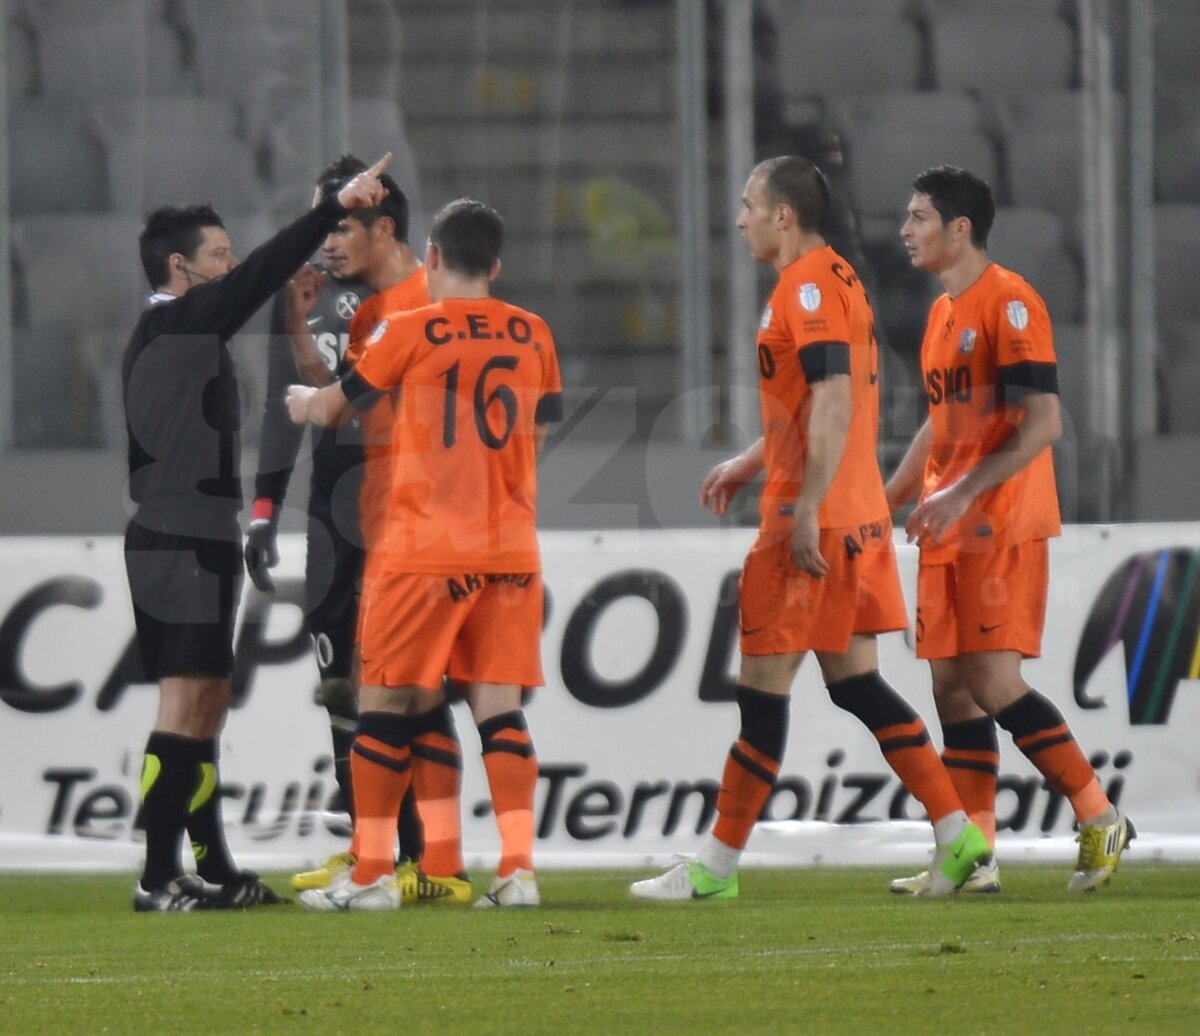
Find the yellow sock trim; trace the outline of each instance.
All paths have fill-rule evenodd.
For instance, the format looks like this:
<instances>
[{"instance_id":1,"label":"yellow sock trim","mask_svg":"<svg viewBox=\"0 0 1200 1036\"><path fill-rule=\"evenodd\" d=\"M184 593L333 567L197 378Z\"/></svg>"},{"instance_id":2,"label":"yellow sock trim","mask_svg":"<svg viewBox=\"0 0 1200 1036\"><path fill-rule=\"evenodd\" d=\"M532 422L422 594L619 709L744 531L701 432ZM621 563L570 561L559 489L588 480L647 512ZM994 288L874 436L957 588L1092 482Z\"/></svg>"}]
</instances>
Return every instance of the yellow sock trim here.
<instances>
[{"instance_id":1,"label":"yellow sock trim","mask_svg":"<svg viewBox=\"0 0 1200 1036\"><path fill-rule=\"evenodd\" d=\"M217 781L217 773L215 763L203 762L200 766L200 783L189 804L189 813L194 813L210 799L216 787Z\"/></svg>"},{"instance_id":2,"label":"yellow sock trim","mask_svg":"<svg viewBox=\"0 0 1200 1036\"><path fill-rule=\"evenodd\" d=\"M144 800L160 775L162 767L161 761L158 756L151 754L145 754L140 782L140 788L141 798Z\"/></svg>"}]
</instances>

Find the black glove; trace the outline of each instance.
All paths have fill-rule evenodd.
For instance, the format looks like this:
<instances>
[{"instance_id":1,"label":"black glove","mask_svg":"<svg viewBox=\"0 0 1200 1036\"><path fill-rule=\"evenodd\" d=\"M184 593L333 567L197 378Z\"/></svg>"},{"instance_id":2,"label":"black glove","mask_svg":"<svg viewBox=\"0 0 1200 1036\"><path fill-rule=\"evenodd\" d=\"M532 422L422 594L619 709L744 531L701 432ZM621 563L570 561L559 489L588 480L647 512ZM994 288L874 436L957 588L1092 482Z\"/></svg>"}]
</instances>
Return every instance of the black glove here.
<instances>
[{"instance_id":1,"label":"black glove","mask_svg":"<svg viewBox=\"0 0 1200 1036\"><path fill-rule=\"evenodd\" d=\"M277 546L277 510L270 501L265 501L269 507L262 506L263 502L256 500L253 513L257 515L266 510L270 517L253 517L248 530L244 553L247 572L255 587L263 593L274 593L275 584L269 572L280 561Z\"/></svg>"}]
</instances>

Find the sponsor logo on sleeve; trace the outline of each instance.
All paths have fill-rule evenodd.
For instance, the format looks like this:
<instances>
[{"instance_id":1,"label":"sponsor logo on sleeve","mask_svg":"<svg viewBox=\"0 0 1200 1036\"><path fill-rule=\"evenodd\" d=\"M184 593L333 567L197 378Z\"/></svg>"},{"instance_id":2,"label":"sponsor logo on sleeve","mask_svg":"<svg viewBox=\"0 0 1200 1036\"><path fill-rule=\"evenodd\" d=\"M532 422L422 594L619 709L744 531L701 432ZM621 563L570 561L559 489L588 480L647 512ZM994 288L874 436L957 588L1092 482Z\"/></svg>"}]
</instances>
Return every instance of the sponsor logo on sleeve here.
<instances>
[{"instance_id":1,"label":"sponsor logo on sleeve","mask_svg":"<svg viewBox=\"0 0 1200 1036\"><path fill-rule=\"evenodd\" d=\"M815 283L809 282L800 286L798 290L798 300L801 307L808 312L816 312L820 307L822 299L821 291Z\"/></svg>"},{"instance_id":2,"label":"sponsor logo on sleeve","mask_svg":"<svg viewBox=\"0 0 1200 1036\"><path fill-rule=\"evenodd\" d=\"M1022 331L1028 326L1029 320L1028 310L1023 302L1019 300L1014 300L1007 303L1006 310L1006 314L1008 321L1013 328L1018 331Z\"/></svg>"},{"instance_id":3,"label":"sponsor logo on sleeve","mask_svg":"<svg viewBox=\"0 0 1200 1036\"><path fill-rule=\"evenodd\" d=\"M771 323L773 315L772 307L766 306L763 311L760 320L759 326L760 330L767 330Z\"/></svg>"},{"instance_id":4,"label":"sponsor logo on sleeve","mask_svg":"<svg viewBox=\"0 0 1200 1036\"><path fill-rule=\"evenodd\" d=\"M372 331L368 339L368 344L374 345L384 337L388 329L388 321L383 318L375 327Z\"/></svg>"}]
</instances>

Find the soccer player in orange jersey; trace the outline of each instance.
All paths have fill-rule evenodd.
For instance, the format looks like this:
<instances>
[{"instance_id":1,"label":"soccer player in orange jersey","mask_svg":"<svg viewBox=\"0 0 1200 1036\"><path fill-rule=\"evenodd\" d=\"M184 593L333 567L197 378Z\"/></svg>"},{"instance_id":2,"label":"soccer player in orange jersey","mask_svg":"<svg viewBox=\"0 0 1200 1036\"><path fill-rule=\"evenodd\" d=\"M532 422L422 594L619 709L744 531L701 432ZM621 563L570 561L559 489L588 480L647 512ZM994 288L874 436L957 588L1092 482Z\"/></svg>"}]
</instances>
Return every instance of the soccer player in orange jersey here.
<instances>
[{"instance_id":1,"label":"soccer player in orange jersey","mask_svg":"<svg viewBox=\"0 0 1200 1036\"><path fill-rule=\"evenodd\" d=\"M441 693L427 696L427 709L413 723L413 794L404 796L399 819L401 862L396 874L406 902L469 903L471 890L462 859L459 796L462 769L461 750L449 704ZM361 283L372 292L352 316L344 358L336 370L344 375L362 358L368 337L383 315L430 304L425 267L408 245L409 212L405 194L389 176L381 179L387 193L380 205L341 220L324 241L321 259L339 282ZM357 536L365 558L356 573L347 564L340 576L354 579L354 593L361 600L375 570L391 478L394 394L378 393L369 406L354 411L355 429L346 430L347 421L327 434L337 441L346 440L360 447L361 483L357 492L357 522L349 534ZM290 285L289 324L296 367L318 386L332 383L337 375L327 367L307 322L326 279L309 266ZM292 886L299 891L328 886L357 861L357 835L346 852L335 853L320 867L293 876ZM339 716L357 716L357 695L351 680L321 683L326 706L336 703ZM333 655L346 649L343 637L328 637L324 647ZM362 614L356 603L352 613L339 615L339 628ZM330 522L353 520L354 515L344 506L336 519L330 511ZM333 604L348 612L345 592ZM345 739L347 757L353 742L353 732ZM353 474L338 481L354 488ZM327 178L326 189L337 184L335 178ZM320 633L333 632L331 622ZM361 621L354 640L361 637Z\"/></svg>"},{"instance_id":2,"label":"soccer player in orange jersey","mask_svg":"<svg viewBox=\"0 0 1200 1036\"><path fill-rule=\"evenodd\" d=\"M994 844L998 746L995 723L1003 727L1056 793L1069 799L1080 827L1078 861L1068 889L1086 892L1109 880L1134 832L1133 825L1111 804L1058 709L1022 679L1021 659L1039 656L1048 589L1048 539L1061 532L1051 446L1061 433L1056 364L1050 320L1043 300L1022 277L992 262L985 249L996 211L990 186L968 171L943 165L917 177L901 234L914 266L936 273L946 290L931 307L920 355L930 413L886 488L893 509L920 497L905 526L910 539L920 543L916 655L930 661L935 699L944 735L944 759L966 808ZM1000 888L994 860L989 857L966 887L987 891ZM921 891L928 874L893 881L893 892Z\"/></svg>"},{"instance_id":3,"label":"soccer player in orange jersey","mask_svg":"<svg viewBox=\"0 0 1200 1036\"><path fill-rule=\"evenodd\" d=\"M561 419L561 384L553 338L542 318L490 296L490 283L498 272L504 224L494 209L463 198L444 207L433 220L426 260L432 306L404 311L380 309L357 366L338 382L321 389L298 386L289 389L288 407L293 420L327 425L340 419L347 407L379 391L399 388L392 436L393 466L386 519L363 605L361 715L352 757L358 852L356 867L331 887L302 893L301 901L315 910L392 909L400 902L390 858L395 810L410 780L418 726L446 677L463 686L477 726L502 843L497 878L476 906L529 907L540 902L532 858L537 761L522 708L522 692L543 683L540 656L543 597L536 526L536 456L549 422ZM426 817L427 844L433 827Z\"/></svg>"},{"instance_id":4,"label":"soccer player in orange jersey","mask_svg":"<svg viewBox=\"0 0 1200 1036\"><path fill-rule=\"evenodd\" d=\"M864 287L851 265L827 245L819 232L830 201L823 174L807 159L788 155L761 162L748 179L738 225L756 261L772 264L780 276L761 319L757 341L763 437L741 454L713 468L701 487L701 504L722 515L736 491L765 470L759 535L746 560L738 592L742 656L737 694L742 726L724 766L713 833L695 858L631 886L632 895L648 899L732 898L739 893L737 866L744 847L777 779L786 742L791 684L805 653L815 652L832 702L861 720L877 740L887 762L927 810L937 845L928 896L956 892L988 847L985 836L967 817L921 719L878 672L876 636L904 628L907 621L892 539L889 511L876 455L878 427L878 357L871 310Z\"/></svg>"}]
</instances>

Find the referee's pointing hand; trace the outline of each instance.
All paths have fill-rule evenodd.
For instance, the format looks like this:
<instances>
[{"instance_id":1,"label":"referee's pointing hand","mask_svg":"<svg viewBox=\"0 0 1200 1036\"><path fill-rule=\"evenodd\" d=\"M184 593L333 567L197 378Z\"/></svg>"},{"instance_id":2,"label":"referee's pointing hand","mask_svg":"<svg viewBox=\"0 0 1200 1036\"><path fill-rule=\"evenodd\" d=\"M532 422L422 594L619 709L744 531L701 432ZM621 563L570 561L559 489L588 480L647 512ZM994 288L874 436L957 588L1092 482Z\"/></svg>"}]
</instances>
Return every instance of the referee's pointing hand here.
<instances>
[{"instance_id":1,"label":"referee's pointing hand","mask_svg":"<svg viewBox=\"0 0 1200 1036\"><path fill-rule=\"evenodd\" d=\"M374 207L379 204L387 193L386 189L378 178L387 168L393 157L390 150L367 169L353 177L337 194L337 200L344 209L349 210Z\"/></svg>"}]
</instances>

